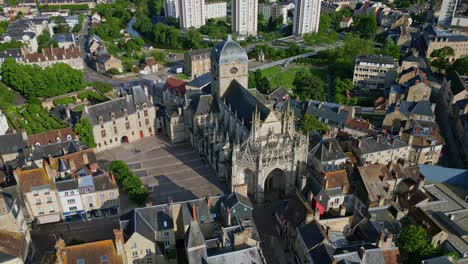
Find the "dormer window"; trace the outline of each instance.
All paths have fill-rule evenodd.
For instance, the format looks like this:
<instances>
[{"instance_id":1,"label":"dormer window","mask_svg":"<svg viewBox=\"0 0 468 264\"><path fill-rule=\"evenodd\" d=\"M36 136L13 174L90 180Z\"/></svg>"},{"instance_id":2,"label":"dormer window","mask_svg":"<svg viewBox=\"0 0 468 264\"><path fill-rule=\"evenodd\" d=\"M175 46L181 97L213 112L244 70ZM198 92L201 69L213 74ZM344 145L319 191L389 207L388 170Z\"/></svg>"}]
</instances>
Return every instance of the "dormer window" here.
<instances>
[{"instance_id":1,"label":"dormer window","mask_svg":"<svg viewBox=\"0 0 468 264\"><path fill-rule=\"evenodd\" d=\"M128 114L127 109L123 109L123 112L126 117Z\"/></svg>"},{"instance_id":2,"label":"dormer window","mask_svg":"<svg viewBox=\"0 0 468 264\"><path fill-rule=\"evenodd\" d=\"M145 102L143 105L143 108L147 108L147 104Z\"/></svg>"},{"instance_id":3,"label":"dormer window","mask_svg":"<svg viewBox=\"0 0 468 264\"><path fill-rule=\"evenodd\" d=\"M140 109L138 105L136 107L137 112L138 111L140 110Z\"/></svg>"},{"instance_id":4,"label":"dormer window","mask_svg":"<svg viewBox=\"0 0 468 264\"><path fill-rule=\"evenodd\" d=\"M66 139L67 137L67 141L71 141L72 140L72 136L71 135L67 135Z\"/></svg>"},{"instance_id":5,"label":"dormer window","mask_svg":"<svg viewBox=\"0 0 468 264\"><path fill-rule=\"evenodd\" d=\"M56 139L56 143L61 143L61 141L62 141L60 137L57 137Z\"/></svg>"},{"instance_id":6,"label":"dormer window","mask_svg":"<svg viewBox=\"0 0 468 264\"><path fill-rule=\"evenodd\" d=\"M103 123L103 117L101 116L98 117L100 123Z\"/></svg>"}]
</instances>

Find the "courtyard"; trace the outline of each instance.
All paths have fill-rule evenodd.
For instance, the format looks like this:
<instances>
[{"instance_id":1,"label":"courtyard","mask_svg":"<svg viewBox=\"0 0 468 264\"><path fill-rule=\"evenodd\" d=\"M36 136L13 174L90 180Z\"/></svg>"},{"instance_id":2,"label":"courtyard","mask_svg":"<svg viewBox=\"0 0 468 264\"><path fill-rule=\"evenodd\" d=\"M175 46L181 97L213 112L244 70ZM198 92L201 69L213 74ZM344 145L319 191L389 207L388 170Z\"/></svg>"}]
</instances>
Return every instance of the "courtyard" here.
<instances>
[{"instance_id":1,"label":"courtyard","mask_svg":"<svg viewBox=\"0 0 468 264\"><path fill-rule=\"evenodd\" d=\"M139 176L147 188L150 196L150 202L153 204L162 204L172 201L174 202L216 195L226 192L227 188L219 180L210 167L188 143L171 144L165 138L159 137L151 137L127 144L123 144L116 148L97 153L97 157L100 167L106 169L109 164L112 160L122 160L126 162L135 175ZM123 214L136 206L130 203L123 192L121 195L121 210Z\"/></svg>"}]
</instances>

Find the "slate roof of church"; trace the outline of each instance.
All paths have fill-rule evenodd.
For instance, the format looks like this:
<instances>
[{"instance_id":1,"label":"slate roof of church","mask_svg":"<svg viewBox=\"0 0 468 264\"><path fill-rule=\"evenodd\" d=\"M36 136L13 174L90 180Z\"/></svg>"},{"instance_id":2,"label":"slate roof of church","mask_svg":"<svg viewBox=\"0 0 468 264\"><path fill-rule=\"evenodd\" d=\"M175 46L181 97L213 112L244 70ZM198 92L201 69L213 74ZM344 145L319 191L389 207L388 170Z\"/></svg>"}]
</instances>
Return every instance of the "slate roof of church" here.
<instances>
[{"instance_id":1,"label":"slate roof of church","mask_svg":"<svg viewBox=\"0 0 468 264\"><path fill-rule=\"evenodd\" d=\"M239 83L235 80L233 80L221 99L223 101L225 101L226 105L231 107L232 111L237 113L238 120L244 120L244 124L247 129L250 130L252 121L252 116L255 111L258 110L260 114L261 121L264 121L270 112L270 109L263 103L251 92L245 88Z\"/></svg>"},{"instance_id":2,"label":"slate roof of church","mask_svg":"<svg viewBox=\"0 0 468 264\"><path fill-rule=\"evenodd\" d=\"M226 64L234 62L248 62L248 58L247 54L243 48L237 42L233 41L230 34L226 40L221 42L212 49L211 54L211 59L219 64Z\"/></svg>"}]
</instances>

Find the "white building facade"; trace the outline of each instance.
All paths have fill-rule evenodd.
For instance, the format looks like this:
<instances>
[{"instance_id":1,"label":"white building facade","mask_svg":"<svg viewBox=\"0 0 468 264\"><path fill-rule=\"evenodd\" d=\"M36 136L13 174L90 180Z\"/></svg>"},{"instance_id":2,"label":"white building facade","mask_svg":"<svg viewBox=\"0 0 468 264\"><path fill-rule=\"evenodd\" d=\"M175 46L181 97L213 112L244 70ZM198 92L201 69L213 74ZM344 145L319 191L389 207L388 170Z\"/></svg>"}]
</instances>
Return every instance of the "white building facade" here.
<instances>
[{"instance_id":1,"label":"white building facade","mask_svg":"<svg viewBox=\"0 0 468 264\"><path fill-rule=\"evenodd\" d=\"M293 26L293 34L298 36L302 36L308 33L318 32L319 26L320 14L321 4L321 0L295 0L295 6Z\"/></svg>"},{"instance_id":2,"label":"white building facade","mask_svg":"<svg viewBox=\"0 0 468 264\"><path fill-rule=\"evenodd\" d=\"M205 4L204 0L180 0L178 4L179 4L180 8L180 16L179 14L180 28L183 29L188 29L192 27L195 28L199 28L205 24Z\"/></svg>"},{"instance_id":3,"label":"white building facade","mask_svg":"<svg viewBox=\"0 0 468 264\"><path fill-rule=\"evenodd\" d=\"M178 18L179 16L179 1L177 0L166 0L165 3L165 9L164 9L166 18L167 17L171 17Z\"/></svg>"},{"instance_id":4,"label":"white building facade","mask_svg":"<svg viewBox=\"0 0 468 264\"><path fill-rule=\"evenodd\" d=\"M0 135L5 135L9 128L6 116L0 109Z\"/></svg>"},{"instance_id":5,"label":"white building facade","mask_svg":"<svg viewBox=\"0 0 468 264\"><path fill-rule=\"evenodd\" d=\"M215 2L213 3L209 3L205 4L205 18L208 19L215 18L219 18L226 17L227 15L227 3L225 2Z\"/></svg>"},{"instance_id":6,"label":"white building facade","mask_svg":"<svg viewBox=\"0 0 468 264\"><path fill-rule=\"evenodd\" d=\"M258 13L258 0L232 0L232 4L231 8L232 12L231 16L232 18L232 32L235 32L239 37L255 36L257 35Z\"/></svg>"}]
</instances>

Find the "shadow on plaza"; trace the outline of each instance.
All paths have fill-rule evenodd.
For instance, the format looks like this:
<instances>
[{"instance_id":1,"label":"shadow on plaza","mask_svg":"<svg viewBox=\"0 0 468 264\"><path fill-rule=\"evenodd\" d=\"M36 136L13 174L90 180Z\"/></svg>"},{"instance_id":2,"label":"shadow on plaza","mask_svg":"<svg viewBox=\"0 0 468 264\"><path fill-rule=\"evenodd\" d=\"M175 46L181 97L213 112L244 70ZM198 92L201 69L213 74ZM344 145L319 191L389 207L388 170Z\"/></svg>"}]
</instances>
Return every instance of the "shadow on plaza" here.
<instances>
[{"instance_id":1,"label":"shadow on plaza","mask_svg":"<svg viewBox=\"0 0 468 264\"><path fill-rule=\"evenodd\" d=\"M188 200L197 199L198 197L191 191L175 183L165 175L152 176L157 179L158 185L148 187L149 191L149 196L148 200L154 205L164 204L171 202L178 202Z\"/></svg>"}]
</instances>

